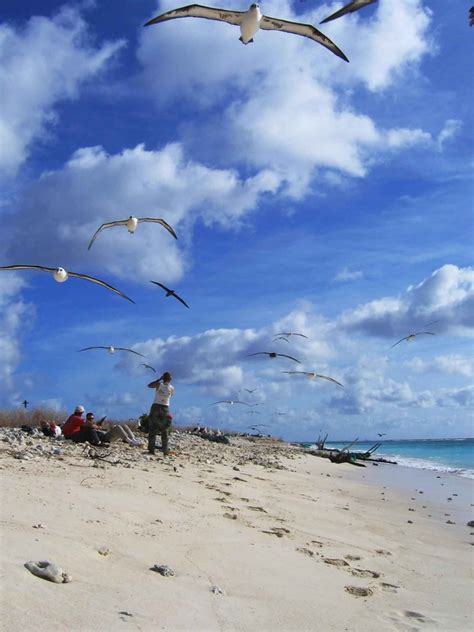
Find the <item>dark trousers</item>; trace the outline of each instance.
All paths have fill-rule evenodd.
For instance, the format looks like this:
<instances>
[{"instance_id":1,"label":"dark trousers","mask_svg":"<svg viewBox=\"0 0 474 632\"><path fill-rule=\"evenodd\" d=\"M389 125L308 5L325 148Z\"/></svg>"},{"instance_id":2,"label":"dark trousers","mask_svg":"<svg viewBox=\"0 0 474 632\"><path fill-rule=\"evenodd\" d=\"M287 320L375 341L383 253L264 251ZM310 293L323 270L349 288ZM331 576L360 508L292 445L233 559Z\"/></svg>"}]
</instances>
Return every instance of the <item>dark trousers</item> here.
<instances>
[{"instance_id":1,"label":"dark trousers","mask_svg":"<svg viewBox=\"0 0 474 632\"><path fill-rule=\"evenodd\" d=\"M170 424L168 417L169 409L170 407L154 403L151 407L149 415L148 449L150 453L154 454L156 438L158 431L161 435L161 448L164 454L168 454L168 435Z\"/></svg>"},{"instance_id":2,"label":"dark trousers","mask_svg":"<svg viewBox=\"0 0 474 632\"><path fill-rule=\"evenodd\" d=\"M82 426L80 430L72 435L70 438L73 442L81 443L87 441L93 445L99 445L101 441L95 429L86 426Z\"/></svg>"}]
</instances>

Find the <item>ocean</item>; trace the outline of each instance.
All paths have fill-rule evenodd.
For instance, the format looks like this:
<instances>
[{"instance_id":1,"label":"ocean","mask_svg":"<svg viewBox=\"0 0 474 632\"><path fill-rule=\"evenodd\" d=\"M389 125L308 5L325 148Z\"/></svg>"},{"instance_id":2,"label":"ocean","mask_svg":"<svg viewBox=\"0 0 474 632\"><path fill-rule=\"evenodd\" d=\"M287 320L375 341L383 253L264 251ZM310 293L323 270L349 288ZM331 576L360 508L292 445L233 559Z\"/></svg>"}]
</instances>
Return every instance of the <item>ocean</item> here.
<instances>
[{"instance_id":1,"label":"ocean","mask_svg":"<svg viewBox=\"0 0 474 632\"><path fill-rule=\"evenodd\" d=\"M428 439L424 440L416 440L382 441L382 445L376 452L374 456L387 458L407 467L432 470L442 472L448 472L462 477L474 479L474 439ZM371 447L376 441L370 442L358 442L349 449L353 451L363 451ZM341 448L350 442L329 442L325 444L327 448ZM312 448L317 447L312 444Z\"/></svg>"}]
</instances>

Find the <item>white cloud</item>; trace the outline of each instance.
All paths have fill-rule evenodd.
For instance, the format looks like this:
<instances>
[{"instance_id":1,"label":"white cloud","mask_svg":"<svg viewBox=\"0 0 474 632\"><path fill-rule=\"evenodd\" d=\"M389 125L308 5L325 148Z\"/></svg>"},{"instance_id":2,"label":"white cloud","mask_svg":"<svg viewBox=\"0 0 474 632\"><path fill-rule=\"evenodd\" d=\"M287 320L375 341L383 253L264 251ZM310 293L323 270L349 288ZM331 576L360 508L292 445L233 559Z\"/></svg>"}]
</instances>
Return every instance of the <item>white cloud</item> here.
<instances>
[{"instance_id":1,"label":"white cloud","mask_svg":"<svg viewBox=\"0 0 474 632\"><path fill-rule=\"evenodd\" d=\"M99 46L93 46L86 22L76 9L65 6L52 18L36 16L30 18L25 26L16 28L6 23L0 24L0 92L2 99L0 114L0 173L12 174L28 158L33 142L43 139L58 117L54 107L62 101L76 98L81 86L104 70L111 59L123 45L123 41L107 42Z\"/></svg>"},{"instance_id":2,"label":"white cloud","mask_svg":"<svg viewBox=\"0 0 474 632\"><path fill-rule=\"evenodd\" d=\"M23 234L30 235L29 260L45 265L69 267L73 271L83 272L98 264L117 277L142 280L149 279L151 269L165 283L180 279L186 266L186 256L191 230L198 219L209 225L217 224L226 229L237 229L243 217L257 206L261 196L278 190L278 178L265 169L243 180L235 170L210 168L187 157L180 143L171 143L159 150L147 150L142 144L110 156L101 146L78 149L62 169L45 174L25 192L13 220L8 253L11 261L23 259ZM143 223L132 237L124 228L113 228L101 233L89 252L86 246L100 223L125 218L131 215L162 217L174 227L178 235L177 242L160 226Z\"/></svg>"},{"instance_id":3,"label":"white cloud","mask_svg":"<svg viewBox=\"0 0 474 632\"><path fill-rule=\"evenodd\" d=\"M474 371L474 362L469 358L456 354L448 354L450 355L439 356L427 361L418 356L403 363L403 366L417 373L438 372L444 374L459 375L469 377L473 375Z\"/></svg>"},{"instance_id":4,"label":"white cloud","mask_svg":"<svg viewBox=\"0 0 474 632\"><path fill-rule=\"evenodd\" d=\"M340 318L341 325L349 330L362 332L367 335L390 337L407 335L425 328L428 323L435 321L429 328L434 329L433 333L455 332L469 334L474 327L474 269L469 267L461 268L451 264L447 264L433 272L431 276L416 285L409 286L404 294L399 297L387 297L366 303L344 313Z\"/></svg>"},{"instance_id":5,"label":"white cloud","mask_svg":"<svg viewBox=\"0 0 474 632\"><path fill-rule=\"evenodd\" d=\"M363 277L363 272L354 270L353 271L346 267L342 268L335 276L333 280L336 282L350 282L355 281Z\"/></svg>"}]
</instances>

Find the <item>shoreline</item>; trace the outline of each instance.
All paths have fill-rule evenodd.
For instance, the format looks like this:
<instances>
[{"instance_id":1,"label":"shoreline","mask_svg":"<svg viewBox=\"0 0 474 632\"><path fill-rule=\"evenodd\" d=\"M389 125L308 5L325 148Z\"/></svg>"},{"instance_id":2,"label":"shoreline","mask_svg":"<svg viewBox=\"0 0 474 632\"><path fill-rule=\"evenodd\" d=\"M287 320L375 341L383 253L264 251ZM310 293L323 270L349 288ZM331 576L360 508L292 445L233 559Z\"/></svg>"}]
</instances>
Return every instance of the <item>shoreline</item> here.
<instances>
[{"instance_id":1,"label":"shoreline","mask_svg":"<svg viewBox=\"0 0 474 632\"><path fill-rule=\"evenodd\" d=\"M259 631L298 631L316 629L333 630L468 630L474 625L470 585L471 529L462 524L448 525L438 516L416 507L416 512L407 512L412 502L407 492L391 489L374 493L379 468L370 468L370 480L354 480L354 474L369 474L350 465L336 465L279 442L236 441L225 447L191 437L174 436L171 444L177 455L169 459L145 456L140 449L121 444L113 447L120 460L115 466L86 457L78 446L61 444L64 453L57 457L39 454L56 445L49 440L36 442L45 447L28 461L12 455L22 453L4 442L0 444L0 464L2 480L2 599L3 630L48 630L56 628L80 632L125 630ZM72 576L71 584L54 585L30 574L23 566L26 561L46 559L56 563ZM163 577L149 569L155 564L168 564L175 572L175 577ZM102 546L111 552L105 556L98 553Z\"/></svg>"}]
</instances>

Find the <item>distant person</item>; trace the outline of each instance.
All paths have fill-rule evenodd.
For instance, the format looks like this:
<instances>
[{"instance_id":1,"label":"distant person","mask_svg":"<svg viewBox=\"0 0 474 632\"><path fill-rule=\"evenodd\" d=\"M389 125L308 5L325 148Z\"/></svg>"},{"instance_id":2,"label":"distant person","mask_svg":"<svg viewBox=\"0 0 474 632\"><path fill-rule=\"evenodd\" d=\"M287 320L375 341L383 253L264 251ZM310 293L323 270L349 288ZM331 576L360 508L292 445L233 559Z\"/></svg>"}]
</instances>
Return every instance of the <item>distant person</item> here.
<instances>
[{"instance_id":1,"label":"distant person","mask_svg":"<svg viewBox=\"0 0 474 632\"><path fill-rule=\"evenodd\" d=\"M160 431L161 437L161 447L163 454L168 455L168 435L172 420L170 413L169 406L170 399L174 394L174 387L171 385L172 377L169 372L165 372L160 378L148 384L148 387L156 389L154 400L151 406L149 416L148 451L151 455L155 453L155 448L156 436Z\"/></svg>"},{"instance_id":2,"label":"distant person","mask_svg":"<svg viewBox=\"0 0 474 632\"><path fill-rule=\"evenodd\" d=\"M49 424L50 432L51 430L51 435L53 438L57 438L61 436L62 435L62 431L59 425L57 425L55 421L51 421Z\"/></svg>"},{"instance_id":3,"label":"distant person","mask_svg":"<svg viewBox=\"0 0 474 632\"><path fill-rule=\"evenodd\" d=\"M48 437L52 437L54 436L52 431L48 422L44 420L43 419L40 423L40 427L41 431L44 435Z\"/></svg>"},{"instance_id":4,"label":"distant person","mask_svg":"<svg viewBox=\"0 0 474 632\"><path fill-rule=\"evenodd\" d=\"M93 445L97 446L101 444L100 438L95 428L90 425L92 424L86 424L85 420L82 417L85 411L84 407L81 405L77 405L73 414L68 418L63 427L63 433L65 438L77 443L81 443L87 441Z\"/></svg>"},{"instance_id":5,"label":"distant person","mask_svg":"<svg viewBox=\"0 0 474 632\"><path fill-rule=\"evenodd\" d=\"M143 445L143 442L138 439L136 439L131 430L126 424L110 424L111 426L108 431L103 430L99 424L95 424L95 417L93 412L87 412L85 425L95 430L99 438L102 443L109 443L115 440L122 440L133 446L138 446Z\"/></svg>"}]
</instances>

